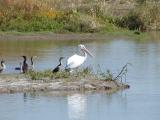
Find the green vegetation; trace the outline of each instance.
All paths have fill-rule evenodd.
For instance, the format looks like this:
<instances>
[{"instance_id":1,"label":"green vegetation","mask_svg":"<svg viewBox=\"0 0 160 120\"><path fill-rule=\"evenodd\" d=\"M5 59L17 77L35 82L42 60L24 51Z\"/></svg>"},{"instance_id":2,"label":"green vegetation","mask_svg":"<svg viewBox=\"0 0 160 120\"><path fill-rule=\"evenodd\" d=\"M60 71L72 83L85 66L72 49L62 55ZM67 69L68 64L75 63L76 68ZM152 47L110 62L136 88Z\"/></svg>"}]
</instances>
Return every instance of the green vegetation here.
<instances>
[{"instance_id":1,"label":"green vegetation","mask_svg":"<svg viewBox=\"0 0 160 120\"><path fill-rule=\"evenodd\" d=\"M59 32L87 32L91 33L96 32L114 32L121 31L125 28L132 30L144 31L154 29L152 30L156 30L160 29L160 2L155 0L115 0L114 2L111 0L103 1L105 0L97 0L93 2L92 0L81 0L77 1L71 0L58 0L60 1L52 0L0 0L0 31L7 31L30 32L48 31Z\"/></svg>"},{"instance_id":2,"label":"green vegetation","mask_svg":"<svg viewBox=\"0 0 160 120\"><path fill-rule=\"evenodd\" d=\"M100 73L100 75L104 80L109 81L114 80L113 73L109 70L107 70L106 73L102 73L104 72Z\"/></svg>"},{"instance_id":3,"label":"green vegetation","mask_svg":"<svg viewBox=\"0 0 160 120\"><path fill-rule=\"evenodd\" d=\"M28 76L33 80L40 80L48 78L46 79L52 79L53 77L52 71L50 70L46 70L42 72L30 71L27 73L26 72L27 76Z\"/></svg>"},{"instance_id":4,"label":"green vegetation","mask_svg":"<svg viewBox=\"0 0 160 120\"><path fill-rule=\"evenodd\" d=\"M49 79L47 80L56 79L62 79L71 78L71 74L70 73L65 71L61 71L56 73L52 73L52 70L46 70L44 71L39 72L35 71L30 71L27 73L26 74L27 76L33 80L40 80ZM91 68L88 67L86 68L75 70L77 71L73 73L72 76L73 77L85 77L87 75L91 75L92 73L92 72Z\"/></svg>"},{"instance_id":5,"label":"green vegetation","mask_svg":"<svg viewBox=\"0 0 160 120\"><path fill-rule=\"evenodd\" d=\"M120 80L122 83L122 81L124 78L126 83L126 77L128 69L127 70L128 65L129 65L131 64L127 64L123 66L121 70L117 75L113 73L109 70L106 71L108 72L104 72L100 71L99 72L95 74L91 68L89 67L78 69L77 69L73 72L72 73L64 71L61 71L56 73L52 73L52 71L50 70L46 70L41 72L31 71L25 74L32 80L49 80L58 79L75 80L79 80L86 77L89 79L92 79L93 77L101 80L109 81L113 81Z\"/></svg>"},{"instance_id":6,"label":"green vegetation","mask_svg":"<svg viewBox=\"0 0 160 120\"><path fill-rule=\"evenodd\" d=\"M126 28L129 28L131 30L137 30L141 31L152 30L160 30L160 2L144 2L140 1L143 2L134 8L136 9L131 10L124 16L117 18L116 18L115 22L118 26Z\"/></svg>"},{"instance_id":7,"label":"green vegetation","mask_svg":"<svg viewBox=\"0 0 160 120\"><path fill-rule=\"evenodd\" d=\"M128 15L121 18L116 18L114 22L115 24L119 26L124 28L128 28L130 30L139 30L140 28L140 30L144 29L144 25L142 20L140 18L138 14L132 12L128 14Z\"/></svg>"},{"instance_id":8,"label":"green vegetation","mask_svg":"<svg viewBox=\"0 0 160 120\"><path fill-rule=\"evenodd\" d=\"M103 80L107 81L111 81L120 80L122 83L123 78L124 79L126 83L126 78L128 70L128 66L132 66L130 65L132 64L129 63L125 64L119 72L120 73L116 74L112 72L109 70L108 70L105 72L100 71L102 70L98 71L97 76L101 78Z\"/></svg>"}]
</instances>

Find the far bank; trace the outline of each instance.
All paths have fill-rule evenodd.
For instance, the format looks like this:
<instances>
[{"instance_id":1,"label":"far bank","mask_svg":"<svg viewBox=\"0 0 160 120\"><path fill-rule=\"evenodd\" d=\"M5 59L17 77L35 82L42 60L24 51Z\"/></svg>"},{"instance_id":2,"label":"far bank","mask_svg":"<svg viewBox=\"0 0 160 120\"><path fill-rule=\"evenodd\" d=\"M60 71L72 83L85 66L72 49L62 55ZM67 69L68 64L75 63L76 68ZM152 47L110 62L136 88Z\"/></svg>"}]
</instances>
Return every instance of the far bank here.
<instances>
[{"instance_id":1,"label":"far bank","mask_svg":"<svg viewBox=\"0 0 160 120\"><path fill-rule=\"evenodd\" d=\"M80 40L106 40L108 38L114 37L123 38L125 37L130 38L141 39L145 39L149 38L150 34L151 33L145 32L146 33L135 34L135 31L129 31L125 30L123 31L115 32L99 33L57 33L46 31L48 32L26 32L28 33L20 32L0 32L0 40L53 40L57 41L62 40Z\"/></svg>"}]
</instances>

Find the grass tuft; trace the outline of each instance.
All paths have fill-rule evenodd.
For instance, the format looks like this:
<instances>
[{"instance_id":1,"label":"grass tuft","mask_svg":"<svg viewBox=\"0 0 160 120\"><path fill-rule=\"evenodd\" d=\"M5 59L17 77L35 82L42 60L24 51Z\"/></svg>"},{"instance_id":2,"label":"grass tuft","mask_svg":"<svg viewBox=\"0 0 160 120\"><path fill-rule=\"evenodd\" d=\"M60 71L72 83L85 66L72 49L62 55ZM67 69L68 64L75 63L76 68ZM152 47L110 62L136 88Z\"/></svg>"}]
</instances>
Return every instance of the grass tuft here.
<instances>
[{"instance_id":1,"label":"grass tuft","mask_svg":"<svg viewBox=\"0 0 160 120\"><path fill-rule=\"evenodd\" d=\"M122 67L121 71L116 75L109 70L108 70L105 72L100 72L96 74L93 71L90 67L88 67L80 69L74 70L76 71L69 73L71 72L61 71L56 73L52 73L52 71L50 70L40 71L42 72L30 71L28 72L27 75L31 80L47 80L45 79L50 80L58 79L75 80L80 80L81 78L90 77L90 78L94 76L97 78L102 79L100 80L111 81L120 80L122 83L122 79L124 78L126 83L126 79L127 71L128 71L127 66L131 64L129 64L127 63L126 65Z\"/></svg>"},{"instance_id":2,"label":"grass tuft","mask_svg":"<svg viewBox=\"0 0 160 120\"><path fill-rule=\"evenodd\" d=\"M33 80L42 80L47 78L48 79L52 79L53 77L52 71L50 70L46 70L42 72L33 71L29 71L27 74L29 77L30 78Z\"/></svg>"}]
</instances>

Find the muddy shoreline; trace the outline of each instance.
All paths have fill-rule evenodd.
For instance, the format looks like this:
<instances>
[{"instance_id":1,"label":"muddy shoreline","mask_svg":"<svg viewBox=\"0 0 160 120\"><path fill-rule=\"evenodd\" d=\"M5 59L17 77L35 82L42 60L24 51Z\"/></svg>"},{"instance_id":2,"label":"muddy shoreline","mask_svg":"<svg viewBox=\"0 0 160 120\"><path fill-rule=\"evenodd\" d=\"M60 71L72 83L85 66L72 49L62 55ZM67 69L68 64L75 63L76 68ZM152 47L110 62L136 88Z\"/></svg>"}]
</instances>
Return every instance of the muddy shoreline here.
<instances>
[{"instance_id":1,"label":"muddy shoreline","mask_svg":"<svg viewBox=\"0 0 160 120\"><path fill-rule=\"evenodd\" d=\"M123 34L115 33L55 33L51 32L43 33L6 33L0 32L0 40L31 40L29 41L36 40L47 40L62 41L79 40L85 41L87 40L91 41L92 40L105 40L107 39L116 37L121 38L126 38L130 37L126 35L122 33Z\"/></svg>"},{"instance_id":2,"label":"muddy shoreline","mask_svg":"<svg viewBox=\"0 0 160 120\"><path fill-rule=\"evenodd\" d=\"M111 92L126 89L130 87L128 84L122 83L119 81L111 81L99 80L93 77L89 77L79 78L72 80L70 78L68 79L54 79L50 80L46 79L38 80L32 80L28 78L23 75L14 75L10 76L6 75L1 75L0 78L0 93L12 93L23 92L23 93L27 92L46 91L65 92L71 92L90 91L104 91Z\"/></svg>"},{"instance_id":3,"label":"muddy shoreline","mask_svg":"<svg viewBox=\"0 0 160 120\"><path fill-rule=\"evenodd\" d=\"M57 33L47 32L49 33L23 33L25 34L21 33L0 33L0 40L56 40L54 41L59 40L63 40L61 41L66 40L95 40L99 39L103 40L107 38L110 35L105 34L91 33L81 33L83 34L77 33L67 33L63 34Z\"/></svg>"}]
</instances>

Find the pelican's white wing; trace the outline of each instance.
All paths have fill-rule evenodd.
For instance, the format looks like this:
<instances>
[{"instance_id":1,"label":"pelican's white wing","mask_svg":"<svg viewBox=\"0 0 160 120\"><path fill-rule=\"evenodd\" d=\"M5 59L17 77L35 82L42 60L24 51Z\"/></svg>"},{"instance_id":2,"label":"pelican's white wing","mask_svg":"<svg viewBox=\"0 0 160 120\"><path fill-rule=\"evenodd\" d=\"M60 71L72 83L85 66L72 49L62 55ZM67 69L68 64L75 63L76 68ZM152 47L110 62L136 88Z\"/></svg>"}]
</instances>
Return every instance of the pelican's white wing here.
<instances>
[{"instance_id":1,"label":"pelican's white wing","mask_svg":"<svg viewBox=\"0 0 160 120\"><path fill-rule=\"evenodd\" d=\"M66 69L70 69L75 68L79 66L84 63L85 59L83 56L80 56L76 54L72 56L67 60Z\"/></svg>"}]
</instances>

